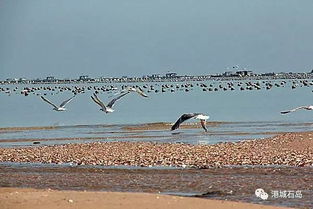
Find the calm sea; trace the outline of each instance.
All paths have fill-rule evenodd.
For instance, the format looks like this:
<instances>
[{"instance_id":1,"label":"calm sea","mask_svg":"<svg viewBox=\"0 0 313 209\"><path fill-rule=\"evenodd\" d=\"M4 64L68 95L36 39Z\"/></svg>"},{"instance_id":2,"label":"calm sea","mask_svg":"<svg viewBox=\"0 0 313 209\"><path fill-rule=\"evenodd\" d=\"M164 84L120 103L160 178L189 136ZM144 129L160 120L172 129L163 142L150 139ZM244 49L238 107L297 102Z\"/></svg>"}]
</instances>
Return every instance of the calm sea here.
<instances>
[{"instance_id":1,"label":"calm sea","mask_svg":"<svg viewBox=\"0 0 313 209\"><path fill-rule=\"evenodd\" d=\"M299 106L312 104L313 95L311 86L305 86L291 89L292 81L287 81L284 87L275 87L267 91L263 83L260 90L242 90L237 86L238 82L234 82L235 90L204 91L198 84L205 83L208 87L211 83L213 87L226 86L227 82L209 81L205 82L192 82L193 87L184 88L176 88L176 84L180 86L185 83L137 83L128 85L140 85L146 92L153 84L154 90L148 93L149 97L145 98L133 93L127 95L114 105L115 112L109 114L99 111L100 107L93 102L90 97L94 91L94 87L98 88L111 85L119 89L123 84L77 84L55 85L51 84L43 85L4 85L0 87L9 89L10 93L0 92L0 127L56 126L57 129L10 132L0 132L0 141L6 139L50 138L73 137L108 137L108 141L112 135L117 140L118 136L128 136L124 128L125 126L159 122L174 123L182 113L201 112L210 116L210 121L228 122L215 126L209 126L209 133L205 134L202 129L179 129L177 134L164 130L143 131L141 134L148 137L139 140L160 141L169 141L189 143L212 143L250 138L259 138L275 132L298 131L308 131L313 129L313 112L301 110L287 115L281 115L280 111L293 108ZM67 106L68 110L64 112L53 111L51 106L41 100L37 93L46 93L46 98L58 105L73 94L69 91L58 92L58 90L50 91L40 90L25 96L19 92L25 87L39 87L42 86L49 86L54 88L60 86L74 87L73 86L85 87L85 93L78 94ZM115 97L115 91L100 92L99 98L106 103ZM5 142L1 146L22 145L17 142ZM166 93L161 91L161 85L173 85L173 87L165 88ZM61 140L42 142L45 143L65 143ZM273 85L282 81L272 81ZM143 88L143 84L149 87L147 89ZM187 122L198 122L193 119ZM119 140L129 140L125 137ZM170 92L171 88L176 92ZM17 91L12 90L17 87Z\"/></svg>"}]
</instances>

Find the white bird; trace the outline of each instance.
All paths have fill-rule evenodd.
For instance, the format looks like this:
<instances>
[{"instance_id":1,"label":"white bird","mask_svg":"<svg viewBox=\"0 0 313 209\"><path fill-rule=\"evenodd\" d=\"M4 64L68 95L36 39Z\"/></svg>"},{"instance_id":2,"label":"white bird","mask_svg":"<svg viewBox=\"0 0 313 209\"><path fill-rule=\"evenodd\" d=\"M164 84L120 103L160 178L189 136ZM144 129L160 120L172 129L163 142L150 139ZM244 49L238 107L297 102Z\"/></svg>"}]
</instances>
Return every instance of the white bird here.
<instances>
[{"instance_id":1,"label":"white bird","mask_svg":"<svg viewBox=\"0 0 313 209\"><path fill-rule=\"evenodd\" d=\"M284 111L281 111L281 114L285 114L296 111L301 109L308 110L313 110L313 106L311 105L307 106L303 106L297 107L293 109Z\"/></svg>"},{"instance_id":2,"label":"white bird","mask_svg":"<svg viewBox=\"0 0 313 209\"><path fill-rule=\"evenodd\" d=\"M43 100L54 107L53 110L58 111L64 111L66 110L65 105L71 101L75 96L75 95L70 98L64 101L58 106L52 103L52 102L45 98L46 97L41 96L42 101Z\"/></svg>"},{"instance_id":3,"label":"white bird","mask_svg":"<svg viewBox=\"0 0 313 209\"><path fill-rule=\"evenodd\" d=\"M207 116L201 113L189 113L185 114L181 115L181 116L171 128L171 130L175 130L175 129L179 128L180 124L189 119L194 118L196 119L200 119L200 122L202 127L206 132L208 131L205 125L206 125L206 120L210 117L208 116Z\"/></svg>"},{"instance_id":4,"label":"white bird","mask_svg":"<svg viewBox=\"0 0 313 209\"><path fill-rule=\"evenodd\" d=\"M128 86L125 88L125 89L120 92L120 93L129 92L135 92L144 97L148 97L140 88L136 88Z\"/></svg>"},{"instance_id":5,"label":"white bird","mask_svg":"<svg viewBox=\"0 0 313 209\"><path fill-rule=\"evenodd\" d=\"M91 97L94 102L98 104L101 108L100 110L105 112L106 113L112 113L114 110L112 108L116 101L118 100L129 93L130 92L125 92L127 93L122 94L119 96L111 100L108 104L109 105L106 105L98 98L96 94L93 94L94 96L95 97L91 96Z\"/></svg>"}]
</instances>

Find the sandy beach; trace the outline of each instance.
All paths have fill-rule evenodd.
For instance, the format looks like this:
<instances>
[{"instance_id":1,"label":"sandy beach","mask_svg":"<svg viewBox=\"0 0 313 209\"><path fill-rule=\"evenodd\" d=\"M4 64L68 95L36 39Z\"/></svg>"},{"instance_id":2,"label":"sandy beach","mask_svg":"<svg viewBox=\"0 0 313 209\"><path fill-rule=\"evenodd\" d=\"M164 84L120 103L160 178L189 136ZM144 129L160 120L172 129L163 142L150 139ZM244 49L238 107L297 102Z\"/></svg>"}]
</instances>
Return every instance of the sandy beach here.
<instances>
[{"instance_id":1,"label":"sandy beach","mask_svg":"<svg viewBox=\"0 0 313 209\"><path fill-rule=\"evenodd\" d=\"M234 143L221 143L210 145L194 145L175 143L129 142L98 142L79 144L72 144L7 148L0 148L0 173L1 199L8 204L7 208L13 208L15 202L18 207L19 201L14 201L15 190L24 197L24 205L30 204L29 208L35 208L35 203L42 200L27 198L33 192L41 194L42 199L53 194L51 205L47 204L47 208L54 204L58 205L62 208L71 207L76 204L74 208L79 208L93 203L97 206L103 204L107 205L114 204L108 208L116 207L122 208L131 201L137 201L138 195L145 198L140 202L152 199L155 201L158 193L167 200L159 204L151 204L156 208L163 208L165 203L174 201L170 208L191 204L196 201L200 208L208 208L210 204L216 204L224 208L237 208L232 206L240 203L227 203L222 201L202 200L209 199L227 200L261 204L257 208L264 204L287 207L294 207L309 208L313 206L312 200L313 190L313 132L300 132L298 133L286 133L265 139L245 140ZM272 192L281 190L290 191L301 191L303 196L299 199L272 198ZM110 194L99 191L105 191L124 192L121 194L112 192L113 197L108 199L120 198L124 195L120 204L109 203L96 195ZM258 188L262 188L269 193L270 199L264 201L255 197L254 192ZM166 194L183 195L186 203L180 202L175 205L175 196L162 196ZM57 197L61 194L74 194L72 204L63 198ZM23 189L19 187L43 189L39 191ZM247 205L240 205L239 208L254 208ZM79 201L75 199L75 195L80 196ZM142 192L155 194L136 194ZM133 208L146 207L137 205ZM89 200L89 196L96 199ZM58 190L53 192L47 189ZM83 198L79 195L87 195ZM186 196L199 198L187 198ZM126 192L137 192L130 194Z\"/></svg>"},{"instance_id":2,"label":"sandy beach","mask_svg":"<svg viewBox=\"0 0 313 209\"><path fill-rule=\"evenodd\" d=\"M267 206L245 203L227 201L217 200L211 200L186 197L181 197L157 194L135 193L101 192L90 192L66 191L44 190L10 188L9 188L0 188L0 201L2 209L21 209L19 208L28 209L61 209L72 208L79 209L92 208L96 209L105 208L114 208L119 209L123 208L136 209L142 209L149 208L154 209L169 208L173 209L186 208L190 208L205 209L209 208L226 209L240 209L244 208L257 209L282 209L286 207Z\"/></svg>"},{"instance_id":3,"label":"sandy beach","mask_svg":"<svg viewBox=\"0 0 313 209\"><path fill-rule=\"evenodd\" d=\"M83 209L118 208L139 209L178 208L263 209L288 208L313 209L313 66L312 62L313 46L313 1L174 1L89 1L77 0L61 1L7 1L0 2L0 209Z\"/></svg>"}]
</instances>

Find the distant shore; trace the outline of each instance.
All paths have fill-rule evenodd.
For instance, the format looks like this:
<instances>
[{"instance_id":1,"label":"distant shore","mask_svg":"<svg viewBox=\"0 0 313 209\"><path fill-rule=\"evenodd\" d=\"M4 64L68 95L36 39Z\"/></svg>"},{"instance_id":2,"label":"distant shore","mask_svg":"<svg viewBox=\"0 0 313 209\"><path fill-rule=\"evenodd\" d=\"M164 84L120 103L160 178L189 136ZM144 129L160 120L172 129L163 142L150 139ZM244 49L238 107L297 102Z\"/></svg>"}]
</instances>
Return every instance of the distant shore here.
<instances>
[{"instance_id":1,"label":"distant shore","mask_svg":"<svg viewBox=\"0 0 313 209\"><path fill-rule=\"evenodd\" d=\"M125 76L119 77L106 77L92 78L86 75L80 77L76 79L58 79L53 76L50 76L44 79L38 79L14 78L9 78L6 80L0 81L0 85L3 84L67 84L90 83L138 83L147 82L145 83L154 82L183 82L206 81L215 81L250 80L264 80L297 79L313 79L313 72L298 72L300 73L293 72L283 73L285 72L277 73L272 72L264 73L254 73L251 71L244 70L240 70L229 74L231 72L224 72L220 74L196 75L177 75L177 73L169 73L165 75L155 74L149 76L135 77L129 77Z\"/></svg>"}]
</instances>

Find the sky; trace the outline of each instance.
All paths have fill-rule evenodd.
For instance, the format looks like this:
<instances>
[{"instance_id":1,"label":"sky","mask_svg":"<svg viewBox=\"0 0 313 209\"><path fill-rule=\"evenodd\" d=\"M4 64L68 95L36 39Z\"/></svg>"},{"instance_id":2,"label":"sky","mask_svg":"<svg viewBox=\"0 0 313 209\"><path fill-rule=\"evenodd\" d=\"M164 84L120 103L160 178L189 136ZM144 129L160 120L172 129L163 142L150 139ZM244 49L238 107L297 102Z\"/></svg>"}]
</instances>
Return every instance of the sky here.
<instances>
[{"instance_id":1,"label":"sky","mask_svg":"<svg viewBox=\"0 0 313 209\"><path fill-rule=\"evenodd\" d=\"M89 75L90 77L137 76L175 72L181 75L200 75L220 73L231 70L232 66L237 66L257 72L310 72L313 68L313 0L238 0L234 1L226 0L163 0L152 1L144 0L65 0L0 0L0 79L25 77L30 78L44 78L48 76L54 76L58 78L75 78L81 75Z\"/></svg>"}]
</instances>

